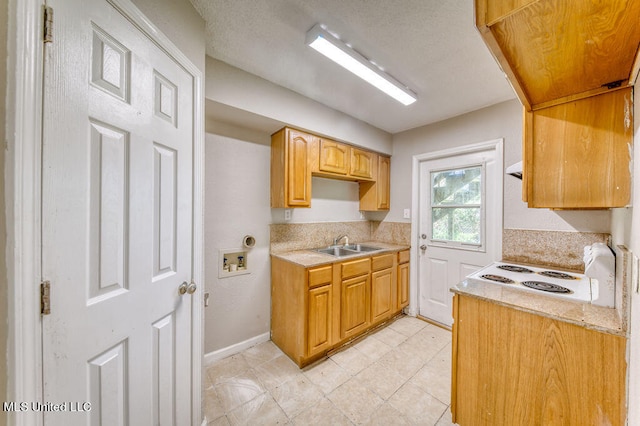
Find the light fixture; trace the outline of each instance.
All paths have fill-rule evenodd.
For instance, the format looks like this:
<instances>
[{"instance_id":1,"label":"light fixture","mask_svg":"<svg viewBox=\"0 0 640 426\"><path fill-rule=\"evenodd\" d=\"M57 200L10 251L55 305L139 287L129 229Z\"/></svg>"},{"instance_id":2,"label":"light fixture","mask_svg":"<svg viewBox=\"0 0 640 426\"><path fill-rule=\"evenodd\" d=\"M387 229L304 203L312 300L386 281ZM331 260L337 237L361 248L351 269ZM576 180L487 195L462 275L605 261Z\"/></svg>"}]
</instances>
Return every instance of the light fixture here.
<instances>
[{"instance_id":1,"label":"light fixture","mask_svg":"<svg viewBox=\"0 0 640 426\"><path fill-rule=\"evenodd\" d=\"M307 33L306 40L306 44L325 56L356 75L393 98L405 105L409 105L413 103L417 100L417 95L392 77L385 73L360 54L332 35L319 24L317 24Z\"/></svg>"}]
</instances>

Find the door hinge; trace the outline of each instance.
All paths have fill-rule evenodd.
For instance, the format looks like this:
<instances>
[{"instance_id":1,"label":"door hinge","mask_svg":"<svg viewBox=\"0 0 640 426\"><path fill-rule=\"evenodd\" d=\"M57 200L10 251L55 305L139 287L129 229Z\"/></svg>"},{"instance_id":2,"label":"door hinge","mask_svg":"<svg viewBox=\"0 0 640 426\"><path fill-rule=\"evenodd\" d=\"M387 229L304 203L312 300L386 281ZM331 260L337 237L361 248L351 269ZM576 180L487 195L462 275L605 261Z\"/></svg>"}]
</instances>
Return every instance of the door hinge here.
<instances>
[{"instance_id":1,"label":"door hinge","mask_svg":"<svg viewBox=\"0 0 640 426\"><path fill-rule=\"evenodd\" d=\"M43 281L40 286L41 286L41 315L50 315L50 281Z\"/></svg>"},{"instance_id":2,"label":"door hinge","mask_svg":"<svg viewBox=\"0 0 640 426\"><path fill-rule=\"evenodd\" d=\"M49 43L53 41L53 7L44 6L44 18L43 41L45 43Z\"/></svg>"}]
</instances>

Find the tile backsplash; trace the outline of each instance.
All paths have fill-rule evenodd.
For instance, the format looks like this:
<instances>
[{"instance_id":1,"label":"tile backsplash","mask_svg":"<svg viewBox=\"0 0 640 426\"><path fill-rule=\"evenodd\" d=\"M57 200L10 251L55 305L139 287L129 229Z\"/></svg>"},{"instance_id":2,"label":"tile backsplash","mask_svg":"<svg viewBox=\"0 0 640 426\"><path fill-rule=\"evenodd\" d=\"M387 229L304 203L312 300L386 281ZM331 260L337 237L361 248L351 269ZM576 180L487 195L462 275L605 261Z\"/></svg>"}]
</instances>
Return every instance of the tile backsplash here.
<instances>
[{"instance_id":1,"label":"tile backsplash","mask_svg":"<svg viewBox=\"0 0 640 426\"><path fill-rule=\"evenodd\" d=\"M507 261L563 268L583 272L584 268L583 258L585 246L598 242L609 243L610 235L603 233L556 231L548 231L517 229L503 229L503 260Z\"/></svg>"},{"instance_id":2,"label":"tile backsplash","mask_svg":"<svg viewBox=\"0 0 640 426\"><path fill-rule=\"evenodd\" d=\"M328 222L281 224L270 224L270 231L271 253L282 253L288 251L327 246L333 243L333 239L341 235L348 235L350 242L377 241L401 245L410 245L411 223L369 221L354 221L352 222Z\"/></svg>"}]
</instances>

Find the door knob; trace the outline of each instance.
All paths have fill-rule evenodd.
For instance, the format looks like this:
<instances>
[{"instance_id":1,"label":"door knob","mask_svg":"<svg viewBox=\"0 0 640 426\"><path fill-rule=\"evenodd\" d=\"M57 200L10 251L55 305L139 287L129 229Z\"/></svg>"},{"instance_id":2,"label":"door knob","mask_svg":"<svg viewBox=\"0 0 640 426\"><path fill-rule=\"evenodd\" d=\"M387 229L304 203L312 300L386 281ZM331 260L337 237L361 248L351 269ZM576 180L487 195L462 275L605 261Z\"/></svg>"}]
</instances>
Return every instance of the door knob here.
<instances>
[{"instance_id":1,"label":"door knob","mask_svg":"<svg viewBox=\"0 0 640 426\"><path fill-rule=\"evenodd\" d=\"M420 249L424 251L425 250L427 249L427 246L424 244L423 243L420 247Z\"/></svg>"},{"instance_id":2,"label":"door knob","mask_svg":"<svg viewBox=\"0 0 640 426\"><path fill-rule=\"evenodd\" d=\"M187 293L188 289L188 284L185 280L178 288L178 291L180 295L183 295Z\"/></svg>"},{"instance_id":3,"label":"door knob","mask_svg":"<svg viewBox=\"0 0 640 426\"><path fill-rule=\"evenodd\" d=\"M187 291L188 294L194 294L197 289L197 285L193 282L191 282L188 286L186 291Z\"/></svg>"}]
</instances>

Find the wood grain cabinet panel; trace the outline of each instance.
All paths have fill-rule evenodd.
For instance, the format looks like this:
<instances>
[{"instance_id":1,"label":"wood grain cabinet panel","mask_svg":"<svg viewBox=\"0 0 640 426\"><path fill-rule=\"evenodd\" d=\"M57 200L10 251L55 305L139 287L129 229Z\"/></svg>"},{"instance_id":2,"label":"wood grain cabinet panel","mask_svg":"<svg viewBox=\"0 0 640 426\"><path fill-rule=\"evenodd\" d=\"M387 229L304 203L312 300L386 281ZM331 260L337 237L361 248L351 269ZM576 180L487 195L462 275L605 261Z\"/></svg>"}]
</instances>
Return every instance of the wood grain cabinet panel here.
<instances>
[{"instance_id":1,"label":"wood grain cabinet panel","mask_svg":"<svg viewBox=\"0 0 640 426\"><path fill-rule=\"evenodd\" d=\"M366 274L358 277L343 280L341 284L340 323L341 338L344 339L351 337L365 330L369 324L370 296L370 275Z\"/></svg>"},{"instance_id":2,"label":"wood grain cabinet panel","mask_svg":"<svg viewBox=\"0 0 640 426\"><path fill-rule=\"evenodd\" d=\"M390 157L381 155L378 155L377 166L374 170L374 182L360 182L360 210L367 211L384 211L390 209Z\"/></svg>"},{"instance_id":3,"label":"wood grain cabinet panel","mask_svg":"<svg viewBox=\"0 0 640 426\"><path fill-rule=\"evenodd\" d=\"M393 268L388 268L373 272L371 275L371 323L377 323L389 318L394 311L395 313L394 298L395 294L394 287L395 281L393 278Z\"/></svg>"},{"instance_id":4,"label":"wood grain cabinet panel","mask_svg":"<svg viewBox=\"0 0 640 426\"><path fill-rule=\"evenodd\" d=\"M610 1L560 0L475 0L477 26L486 43L509 78L522 103L530 110L553 103L560 103L606 92L611 84L632 85L638 74L638 46L640 42L640 27L637 20L640 15L640 2L630 0Z\"/></svg>"},{"instance_id":5,"label":"wood grain cabinet panel","mask_svg":"<svg viewBox=\"0 0 640 426\"><path fill-rule=\"evenodd\" d=\"M331 338L332 304L332 285L326 285L310 289L308 293L308 301L307 348L307 356L312 356L327 350L332 344Z\"/></svg>"},{"instance_id":6,"label":"wood grain cabinet panel","mask_svg":"<svg viewBox=\"0 0 640 426\"><path fill-rule=\"evenodd\" d=\"M626 417L625 377L626 373L626 338L593 330L462 295L454 295L454 308L451 410L454 422L461 426L510 425L624 425Z\"/></svg>"},{"instance_id":7,"label":"wood grain cabinet panel","mask_svg":"<svg viewBox=\"0 0 640 426\"><path fill-rule=\"evenodd\" d=\"M405 307L409 305L409 262L402 264L398 265L397 280L397 310L400 310Z\"/></svg>"},{"instance_id":8,"label":"wood grain cabinet panel","mask_svg":"<svg viewBox=\"0 0 640 426\"><path fill-rule=\"evenodd\" d=\"M374 169L377 155L372 152L351 147L350 176L370 180L374 178L373 168Z\"/></svg>"},{"instance_id":9,"label":"wood grain cabinet panel","mask_svg":"<svg viewBox=\"0 0 640 426\"><path fill-rule=\"evenodd\" d=\"M319 148L320 152L319 157L319 170L323 172L327 172L340 175L347 175L349 171L350 153L350 147L347 145L328 140L321 139L319 143Z\"/></svg>"},{"instance_id":10,"label":"wood grain cabinet panel","mask_svg":"<svg viewBox=\"0 0 640 426\"><path fill-rule=\"evenodd\" d=\"M309 148L313 140L314 136L292 129L284 128L272 136L271 157L271 208L310 207L311 199L311 170L309 162Z\"/></svg>"},{"instance_id":11,"label":"wood grain cabinet panel","mask_svg":"<svg viewBox=\"0 0 640 426\"><path fill-rule=\"evenodd\" d=\"M633 143L632 88L626 88L591 97L538 110L525 114L524 172L525 198L530 207L568 209L625 207L630 201L631 191L631 150Z\"/></svg>"}]
</instances>

